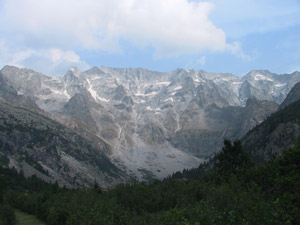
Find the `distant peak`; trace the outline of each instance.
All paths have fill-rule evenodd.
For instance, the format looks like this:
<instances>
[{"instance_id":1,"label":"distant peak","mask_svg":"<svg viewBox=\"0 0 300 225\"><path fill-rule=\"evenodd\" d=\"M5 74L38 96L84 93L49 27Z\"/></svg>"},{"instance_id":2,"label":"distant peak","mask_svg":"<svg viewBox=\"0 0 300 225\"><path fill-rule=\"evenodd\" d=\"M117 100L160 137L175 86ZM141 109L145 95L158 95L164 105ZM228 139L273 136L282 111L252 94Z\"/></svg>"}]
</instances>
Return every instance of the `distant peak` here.
<instances>
[{"instance_id":1,"label":"distant peak","mask_svg":"<svg viewBox=\"0 0 300 225\"><path fill-rule=\"evenodd\" d=\"M26 68L14 66L8 65L7 65L2 68L1 72L6 73L17 73L22 72L24 76L31 74L35 74L40 76L44 76L47 77L47 76L40 72L38 72L34 70Z\"/></svg>"},{"instance_id":2,"label":"distant peak","mask_svg":"<svg viewBox=\"0 0 300 225\"><path fill-rule=\"evenodd\" d=\"M14 66L9 65L5 65L2 69L1 71L9 70L14 69L14 70L18 69L18 70L22 68Z\"/></svg>"},{"instance_id":3,"label":"distant peak","mask_svg":"<svg viewBox=\"0 0 300 225\"><path fill-rule=\"evenodd\" d=\"M65 76L73 76L78 77L81 72L80 71L77 67L73 66L71 67L70 68L67 72Z\"/></svg>"},{"instance_id":4,"label":"distant peak","mask_svg":"<svg viewBox=\"0 0 300 225\"><path fill-rule=\"evenodd\" d=\"M267 75L273 74L268 70L253 70L248 73L250 75L260 74Z\"/></svg>"},{"instance_id":5,"label":"distant peak","mask_svg":"<svg viewBox=\"0 0 300 225\"><path fill-rule=\"evenodd\" d=\"M91 74L100 74L105 73L98 67L95 66L85 71L84 72L84 73Z\"/></svg>"},{"instance_id":6,"label":"distant peak","mask_svg":"<svg viewBox=\"0 0 300 225\"><path fill-rule=\"evenodd\" d=\"M76 72L76 73L79 72L80 74L80 71L76 66L72 66L72 68L71 66L69 70L73 72L73 73Z\"/></svg>"}]
</instances>

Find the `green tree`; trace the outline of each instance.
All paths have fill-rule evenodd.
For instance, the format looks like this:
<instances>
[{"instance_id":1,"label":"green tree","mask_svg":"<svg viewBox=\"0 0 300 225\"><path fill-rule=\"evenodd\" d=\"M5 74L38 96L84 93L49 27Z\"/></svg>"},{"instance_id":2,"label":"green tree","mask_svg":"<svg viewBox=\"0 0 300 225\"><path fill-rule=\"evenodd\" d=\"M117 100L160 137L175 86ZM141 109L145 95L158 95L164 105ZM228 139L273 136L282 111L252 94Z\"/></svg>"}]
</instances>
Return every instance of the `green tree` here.
<instances>
[{"instance_id":1,"label":"green tree","mask_svg":"<svg viewBox=\"0 0 300 225\"><path fill-rule=\"evenodd\" d=\"M217 169L217 173L221 175L222 176L228 176L240 170L249 168L252 164L252 163L249 156L242 150L241 141L237 140L232 144L230 140L225 139L224 142L224 148L223 146L222 151L217 157L216 167Z\"/></svg>"},{"instance_id":2,"label":"green tree","mask_svg":"<svg viewBox=\"0 0 300 225\"><path fill-rule=\"evenodd\" d=\"M12 207L6 204L0 204L0 225L14 225L16 222L16 218Z\"/></svg>"}]
</instances>

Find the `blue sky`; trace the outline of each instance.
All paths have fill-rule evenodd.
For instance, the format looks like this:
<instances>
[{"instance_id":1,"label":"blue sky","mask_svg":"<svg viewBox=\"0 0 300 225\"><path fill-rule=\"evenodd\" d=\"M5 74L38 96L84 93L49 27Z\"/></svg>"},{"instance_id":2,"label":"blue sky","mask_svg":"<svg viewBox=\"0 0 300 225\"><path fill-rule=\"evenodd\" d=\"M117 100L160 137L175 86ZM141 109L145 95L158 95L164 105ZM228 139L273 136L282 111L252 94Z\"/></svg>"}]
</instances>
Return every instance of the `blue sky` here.
<instances>
[{"instance_id":1,"label":"blue sky","mask_svg":"<svg viewBox=\"0 0 300 225\"><path fill-rule=\"evenodd\" d=\"M277 1L273 0L210 0L204 1L188 0L61 0L0 0L0 66L9 65L30 68L51 76L63 76L70 66L77 66L81 71L93 66L132 67L143 67L151 70L162 71L169 71L180 68L229 73L243 75L254 69L266 69L276 73L289 73L300 69L300 0Z\"/></svg>"}]
</instances>

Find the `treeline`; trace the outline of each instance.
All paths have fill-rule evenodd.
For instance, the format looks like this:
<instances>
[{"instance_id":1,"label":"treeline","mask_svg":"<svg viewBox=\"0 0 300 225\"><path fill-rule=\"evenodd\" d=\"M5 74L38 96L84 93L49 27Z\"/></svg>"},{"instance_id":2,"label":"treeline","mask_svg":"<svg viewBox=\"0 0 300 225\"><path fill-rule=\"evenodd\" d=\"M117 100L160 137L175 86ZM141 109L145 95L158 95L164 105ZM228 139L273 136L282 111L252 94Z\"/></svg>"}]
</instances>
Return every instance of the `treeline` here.
<instances>
[{"instance_id":1,"label":"treeline","mask_svg":"<svg viewBox=\"0 0 300 225\"><path fill-rule=\"evenodd\" d=\"M12 204L11 200L14 196L22 194L24 195L41 192L46 190L50 190L54 191L59 189L57 183L55 184L49 184L37 178L35 175L25 179L23 172L18 172L14 169L9 169L4 167L8 162L8 158L1 156L0 159L0 225L13 225L16 223L16 219L13 207L16 207Z\"/></svg>"},{"instance_id":2,"label":"treeline","mask_svg":"<svg viewBox=\"0 0 300 225\"><path fill-rule=\"evenodd\" d=\"M189 179L183 178L184 176L175 175L162 181L156 181L152 184L139 183L119 185L110 190L102 190L96 182L93 188L85 190L71 190L58 187L54 185L43 186L43 181L34 188L18 174L13 174L24 183L22 187L11 189L6 187L15 182L2 184L2 202L20 210L33 214L50 225L78 225L147 224L193 225L212 224L251 224L255 225L260 224L267 225L300 224L300 138L293 148L285 151L281 157L275 158L263 164L255 164L243 150L239 141L232 143L226 140L222 150L215 160L215 170L209 171L200 170L202 176L197 176L195 169L189 175Z\"/></svg>"}]
</instances>

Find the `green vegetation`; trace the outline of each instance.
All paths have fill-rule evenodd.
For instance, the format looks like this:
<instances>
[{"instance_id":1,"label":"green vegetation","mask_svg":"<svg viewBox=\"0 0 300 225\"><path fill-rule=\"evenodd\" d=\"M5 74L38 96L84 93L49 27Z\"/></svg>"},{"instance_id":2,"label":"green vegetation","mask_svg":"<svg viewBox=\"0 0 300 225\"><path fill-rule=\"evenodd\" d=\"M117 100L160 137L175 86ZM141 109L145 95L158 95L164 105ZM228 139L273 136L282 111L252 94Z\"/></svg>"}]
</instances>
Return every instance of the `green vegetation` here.
<instances>
[{"instance_id":1,"label":"green vegetation","mask_svg":"<svg viewBox=\"0 0 300 225\"><path fill-rule=\"evenodd\" d=\"M0 225L11 225L16 223L16 217L14 213L13 209L10 205L5 203L6 204L0 203Z\"/></svg>"},{"instance_id":2,"label":"green vegetation","mask_svg":"<svg viewBox=\"0 0 300 225\"><path fill-rule=\"evenodd\" d=\"M294 147L285 151L281 157L275 158L264 164L256 164L251 161L248 155L243 152L239 141L232 143L226 139L222 152L216 156L215 165L215 170L205 172L202 168L184 172L189 175L187 180L183 174L177 174L162 181L156 181L152 184L139 183L119 185L110 190L102 190L96 182L92 189L82 189L72 190L60 188L56 185L48 185L34 177L29 179L24 178L15 171L2 168L0 177L1 193L1 204L6 204L9 213L5 214L1 209L0 224L14 224L15 217L10 217L12 208L16 208L24 212L35 215L41 220L50 225L105 224L171 224L193 225L208 224L251 224L255 225L260 224L267 225L300 224L300 137ZM10 218L12 222L5 222ZM18 219L20 214L16 213Z\"/></svg>"},{"instance_id":3,"label":"green vegetation","mask_svg":"<svg viewBox=\"0 0 300 225\"><path fill-rule=\"evenodd\" d=\"M35 217L35 216L27 214L19 210L15 210L16 220L16 225L44 225L46 224L42 222Z\"/></svg>"},{"instance_id":4,"label":"green vegetation","mask_svg":"<svg viewBox=\"0 0 300 225\"><path fill-rule=\"evenodd\" d=\"M250 153L251 157L256 161L262 162L272 158L274 152L278 152L282 149L288 148L300 133L300 100L291 104L283 109L278 111L274 113L267 119L262 123L253 129L246 135L243 138L243 147L245 151Z\"/></svg>"}]
</instances>

